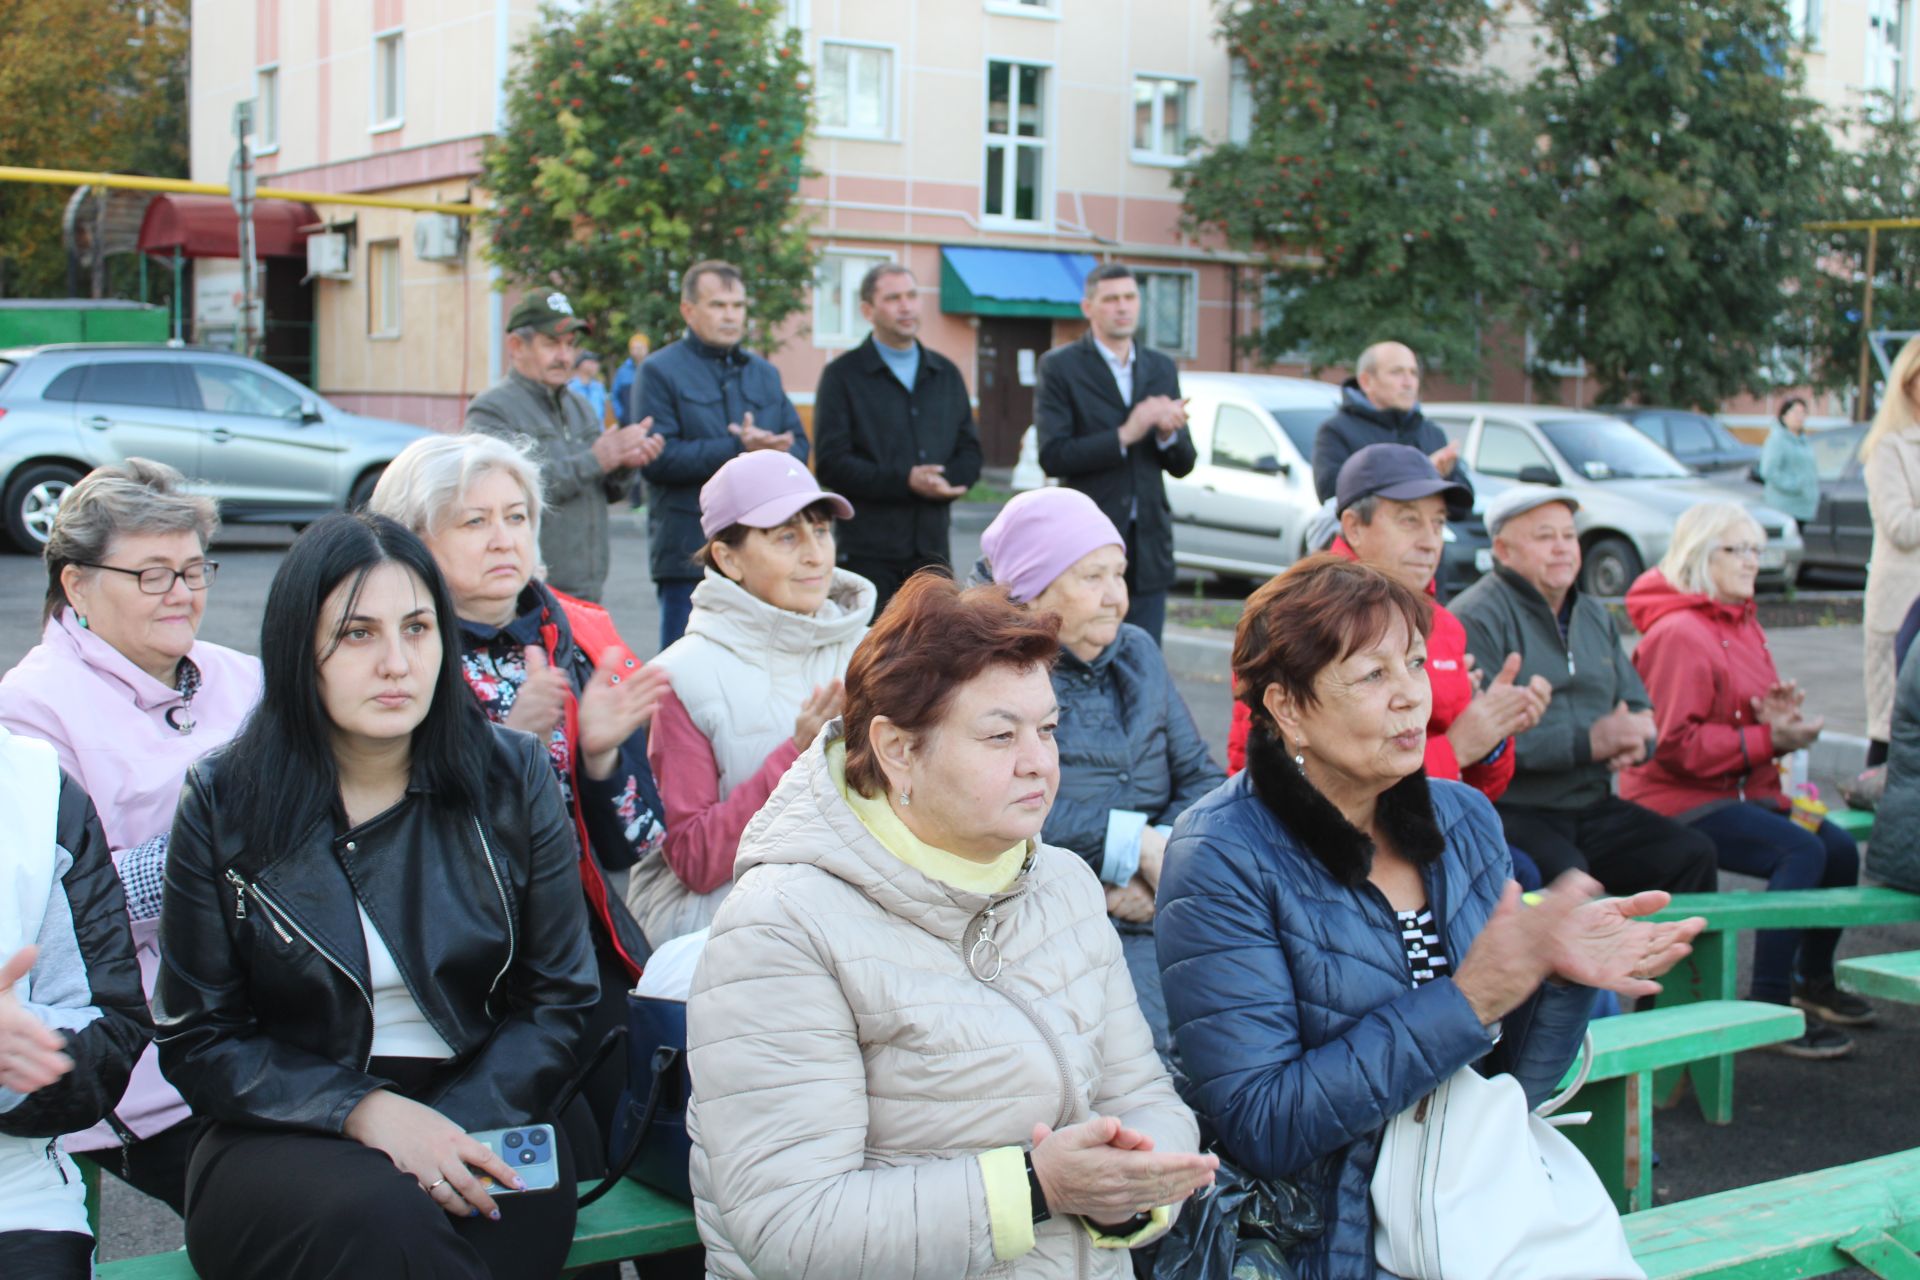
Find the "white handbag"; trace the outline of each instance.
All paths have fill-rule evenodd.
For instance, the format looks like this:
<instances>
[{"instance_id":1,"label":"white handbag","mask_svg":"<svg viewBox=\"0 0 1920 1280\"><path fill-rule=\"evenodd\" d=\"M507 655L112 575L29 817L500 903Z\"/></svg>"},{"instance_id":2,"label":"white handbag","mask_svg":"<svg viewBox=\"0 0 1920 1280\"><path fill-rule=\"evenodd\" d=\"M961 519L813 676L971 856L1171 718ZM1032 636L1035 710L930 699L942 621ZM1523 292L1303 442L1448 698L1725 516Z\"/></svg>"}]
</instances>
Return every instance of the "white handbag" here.
<instances>
[{"instance_id":1,"label":"white handbag","mask_svg":"<svg viewBox=\"0 0 1920 1280\"><path fill-rule=\"evenodd\" d=\"M1596 1173L1576 1148L1546 1119L1584 1084L1593 1053L1590 1037L1581 1054L1581 1069L1572 1086L1529 1113L1520 1082L1506 1073L1488 1079L1466 1066L1387 1124L1371 1184L1375 1260L1383 1271L1402 1280L1646 1280L1631 1254L1619 1215ZM1568 1116L1559 1123L1581 1123L1586 1116Z\"/></svg>"}]
</instances>

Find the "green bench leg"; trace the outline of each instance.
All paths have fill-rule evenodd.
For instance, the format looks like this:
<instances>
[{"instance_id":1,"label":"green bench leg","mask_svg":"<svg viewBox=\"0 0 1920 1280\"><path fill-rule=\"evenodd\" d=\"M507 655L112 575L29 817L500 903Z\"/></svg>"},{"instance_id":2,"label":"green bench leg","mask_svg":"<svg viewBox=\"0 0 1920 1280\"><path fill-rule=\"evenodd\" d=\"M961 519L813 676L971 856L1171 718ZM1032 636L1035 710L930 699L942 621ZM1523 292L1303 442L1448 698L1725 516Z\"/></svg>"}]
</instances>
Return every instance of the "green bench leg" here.
<instances>
[{"instance_id":1,"label":"green bench leg","mask_svg":"<svg viewBox=\"0 0 1920 1280\"><path fill-rule=\"evenodd\" d=\"M1630 1186L1629 1077L1587 1083L1568 1105L1569 1110L1593 1112L1587 1124L1563 1128L1562 1132L1592 1165L1618 1210L1623 1213L1631 1212L1634 1189Z\"/></svg>"},{"instance_id":2,"label":"green bench leg","mask_svg":"<svg viewBox=\"0 0 1920 1280\"><path fill-rule=\"evenodd\" d=\"M72 1156L82 1176L85 1193L85 1206L87 1221L96 1241L101 1237L101 1190L102 1172L98 1164L82 1156Z\"/></svg>"},{"instance_id":3,"label":"green bench leg","mask_svg":"<svg viewBox=\"0 0 1920 1280\"><path fill-rule=\"evenodd\" d=\"M1708 1000L1735 1000L1737 961L1736 934L1729 932L1702 933L1696 940L1693 953L1663 980L1664 989L1655 1002L1662 1007ZM1734 1056L1722 1055L1681 1067L1663 1069L1655 1075L1655 1094L1667 1106L1675 1100L1684 1070L1692 1081L1704 1118L1711 1124L1724 1125L1732 1122Z\"/></svg>"},{"instance_id":4,"label":"green bench leg","mask_svg":"<svg viewBox=\"0 0 1920 1280\"><path fill-rule=\"evenodd\" d=\"M1882 1231L1868 1230L1838 1244L1838 1249L1880 1280L1920 1280L1920 1256Z\"/></svg>"}]
</instances>

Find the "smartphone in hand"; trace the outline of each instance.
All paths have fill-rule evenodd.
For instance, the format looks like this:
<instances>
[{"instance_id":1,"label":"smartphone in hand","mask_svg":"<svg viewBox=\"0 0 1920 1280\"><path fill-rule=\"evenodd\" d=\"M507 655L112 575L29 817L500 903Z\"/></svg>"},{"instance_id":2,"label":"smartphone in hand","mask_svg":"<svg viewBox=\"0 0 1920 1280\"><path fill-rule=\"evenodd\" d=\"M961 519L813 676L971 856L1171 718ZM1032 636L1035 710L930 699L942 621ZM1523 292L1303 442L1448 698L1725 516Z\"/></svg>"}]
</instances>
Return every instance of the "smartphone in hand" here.
<instances>
[{"instance_id":1,"label":"smartphone in hand","mask_svg":"<svg viewBox=\"0 0 1920 1280\"><path fill-rule=\"evenodd\" d=\"M525 1184L524 1189L498 1184L490 1175L475 1171L489 1195L494 1196L549 1190L558 1185L559 1175L554 1146L554 1131L552 1125L542 1123L475 1132L468 1136L493 1150L506 1165L517 1172Z\"/></svg>"}]
</instances>

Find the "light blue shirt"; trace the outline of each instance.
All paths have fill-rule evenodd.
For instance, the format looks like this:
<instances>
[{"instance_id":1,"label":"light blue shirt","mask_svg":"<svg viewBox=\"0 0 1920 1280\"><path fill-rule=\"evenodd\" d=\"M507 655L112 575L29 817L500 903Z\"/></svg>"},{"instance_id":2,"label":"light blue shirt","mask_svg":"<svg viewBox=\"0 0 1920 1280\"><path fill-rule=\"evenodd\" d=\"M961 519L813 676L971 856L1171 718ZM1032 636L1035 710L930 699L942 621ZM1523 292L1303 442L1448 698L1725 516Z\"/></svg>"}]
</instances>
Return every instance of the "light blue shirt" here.
<instances>
[{"instance_id":1,"label":"light blue shirt","mask_svg":"<svg viewBox=\"0 0 1920 1280\"><path fill-rule=\"evenodd\" d=\"M608 393L606 387L597 380L588 381L576 377L568 383L570 389L586 401L592 409L596 423L604 423L608 401Z\"/></svg>"},{"instance_id":2,"label":"light blue shirt","mask_svg":"<svg viewBox=\"0 0 1920 1280\"><path fill-rule=\"evenodd\" d=\"M876 337L874 347L893 374L908 391L912 391L920 362L920 346L916 340L904 352L879 341Z\"/></svg>"}]
</instances>

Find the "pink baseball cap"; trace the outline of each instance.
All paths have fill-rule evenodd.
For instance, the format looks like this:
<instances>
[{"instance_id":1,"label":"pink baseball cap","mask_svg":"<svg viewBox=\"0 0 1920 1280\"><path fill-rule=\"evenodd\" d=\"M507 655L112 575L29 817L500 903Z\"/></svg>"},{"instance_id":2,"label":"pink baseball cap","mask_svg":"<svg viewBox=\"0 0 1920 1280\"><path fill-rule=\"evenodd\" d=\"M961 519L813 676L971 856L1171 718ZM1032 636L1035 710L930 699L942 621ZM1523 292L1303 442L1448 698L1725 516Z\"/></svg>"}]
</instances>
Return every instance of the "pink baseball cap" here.
<instances>
[{"instance_id":1,"label":"pink baseball cap","mask_svg":"<svg viewBox=\"0 0 1920 1280\"><path fill-rule=\"evenodd\" d=\"M1064 487L1045 487L1020 493L1010 500L982 534L981 546L995 583L1007 588L1010 598L1019 604L1033 600L1081 558L1107 545L1125 547L1124 540L1112 522L1084 492Z\"/></svg>"},{"instance_id":2,"label":"pink baseball cap","mask_svg":"<svg viewBox=\"0 0 1920 1280\"><path fill-rule=\"evenodd\" d=\"M700 489L701 529L708 540L735 524L764 529L779 527L808 506L824 500L832 505L839 520L851 519L855 510L842 496L822 490L806 465L782 450L757 450L737 455L722 466Z\"/></svg>"}]
</instances>

